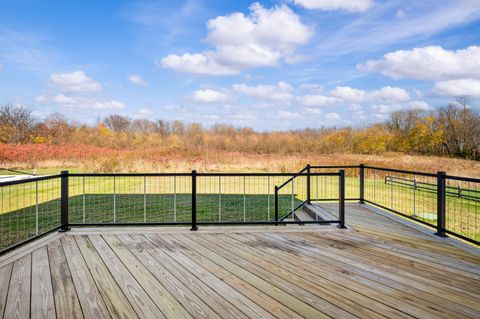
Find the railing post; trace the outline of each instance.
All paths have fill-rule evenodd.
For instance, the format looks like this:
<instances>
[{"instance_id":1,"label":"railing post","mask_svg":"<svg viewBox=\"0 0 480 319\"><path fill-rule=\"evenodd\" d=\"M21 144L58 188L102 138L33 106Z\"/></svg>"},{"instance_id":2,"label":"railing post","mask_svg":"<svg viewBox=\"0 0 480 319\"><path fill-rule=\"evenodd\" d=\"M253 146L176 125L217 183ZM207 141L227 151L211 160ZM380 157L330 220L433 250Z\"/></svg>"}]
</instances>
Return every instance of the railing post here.
<instances>
[{"instance_id":1,"label":"railing post","mask_svg":"<svg viewBox=\"0 0 480 319\"><path fill-rule=\"evenodd\" d=\"M278 226L279 215L279 211L278 194L278 186L275 186L275 192L274 197L275 201L274 210L275 225Z\"/></svg>"},{"instance_id":2,"label":"railing post","mask_svg":"<svg viewBox=\"0 0 480 319\"><path fill-rule=\"evenodd\" d=\"M307 164L307 204L311 204L311 171L310 164Z\"/></svg>"},{"instance_id":3,"label":"railing post","mask_svg":"<svg viewBox=\"0 0 480 319\"><path fill-rule=\"evenodd\" d=\"M437 228L436 235L442 237L446 237L445 229L446 221L446 172L437 172Z\"/></svg>"},{"instance_id":4,"label":"railing post","mask_svg":"<svg viewBox=\"0 0 480 319\"><path fill-rule=\"evenodd\" d=\"M192 196L191 200L192 208L192 214L191 219L192 217L191 226L191 231L195 231L198 230L197 223L196 208L197 190L197 172L196 170L192 170Z\"/></svg>"},{"instance_id":5,"label":"railing post","mask_svg":"<svg viewBox=\"0 0 480 319\"><path fill-rule=\"evenodd\" d=\"M359 195L359 200L360 204L364 204L364 164L360 164L359 167L360 183L359 188L360 186Z\"/></svg>"},{"instance_id":6,"label":"railing post","mask_svg":"<svg viewBox=\"0 0 480 319\"><path fill-rule=\"evenodd\" d=\"M69 209L68 205L69 197L68 190L69 192L68 180L69 172L67 171L62 171L61 174L61 227L58 232L65 232L69 230L70 229L69 224Z\"/></svg>"},{"instance_id":7,"label":"railing post","mask_svg":"<svg viewBox=\"0 0 480 319\"><path fill-rule=\"evenodd\" d=\"M339 170L339 213L338 211L339 217L339 221L338 228L346 228L345 225L345 170Z\"/></svg>"}]
</instances>

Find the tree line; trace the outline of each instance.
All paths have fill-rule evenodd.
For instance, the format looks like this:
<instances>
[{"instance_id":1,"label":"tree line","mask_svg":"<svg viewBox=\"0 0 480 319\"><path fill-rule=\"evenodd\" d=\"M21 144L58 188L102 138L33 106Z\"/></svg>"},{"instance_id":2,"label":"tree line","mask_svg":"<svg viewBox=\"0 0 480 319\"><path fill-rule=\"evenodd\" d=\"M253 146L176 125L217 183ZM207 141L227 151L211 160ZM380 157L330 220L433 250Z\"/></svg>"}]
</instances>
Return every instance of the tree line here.
<instances>
[{"instance_id":1,"label":"tree line","mask_svg":"<svg viewBox=\"0 0 480 319\"><path fill-rule=\"evenodd\" d=\"M220 152L234 152L256 154L318 154L341 153L376 154L387 152L400 152L408 154L434 155L456 157L480 160L480 114L471 108L467 98L460 98L454 103L428 112L416 110L400 111L392 113L387 121L362 128L326 128L285 131L258 132L251 128L220 124L205 127L198 123L185 123L181 121L172 121L141 119L134 119L118 114L109 115L94 125L73 122L57 112L43 119L38 119L33 116L32 109L27 106L15 106L8 104L0 106L0 144L82 144L119 149L130 149L143 148L155 150L160 154L182 153L191 155Z\"/></svg>"}]
</instances>

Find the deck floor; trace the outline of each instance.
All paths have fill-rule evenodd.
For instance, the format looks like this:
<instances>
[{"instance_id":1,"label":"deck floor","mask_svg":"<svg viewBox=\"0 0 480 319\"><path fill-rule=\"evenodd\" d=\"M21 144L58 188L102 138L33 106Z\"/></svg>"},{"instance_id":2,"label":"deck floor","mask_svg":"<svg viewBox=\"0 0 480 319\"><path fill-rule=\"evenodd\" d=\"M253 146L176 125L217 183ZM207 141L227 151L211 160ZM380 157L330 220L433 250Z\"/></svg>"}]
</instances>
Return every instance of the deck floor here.
<instances>
[{"instance_id":1,"label":"deck floor","mask_svg":"<svg viewBox=\"0 0 480 319\"><path fill-rule=\"evenodd\" d=\"M75 230L47 241L13 257L0 260L0 314L7 318L254 318L471 318L480 318L480 258L359 206L347 206L349 229L341 230L331 226L299 226L215 228L202 227L198 232L169 228Z\"/></svg>"}]
</instances>

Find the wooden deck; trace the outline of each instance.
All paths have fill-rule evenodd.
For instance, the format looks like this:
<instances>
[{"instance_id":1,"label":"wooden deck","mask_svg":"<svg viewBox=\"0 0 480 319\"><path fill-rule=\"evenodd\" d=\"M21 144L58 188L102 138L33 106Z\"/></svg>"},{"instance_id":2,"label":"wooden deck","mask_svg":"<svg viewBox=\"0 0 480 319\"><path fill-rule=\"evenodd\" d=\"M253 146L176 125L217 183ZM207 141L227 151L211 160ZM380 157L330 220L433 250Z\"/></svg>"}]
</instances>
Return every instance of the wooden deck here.
<instances>
[{"instance_id":1,"label":"wooden deck","mask_svg":"<svg viewBox=\"0 0 480 319\"><path fill-rule=\"evenodd\" d=\"M55 235L0 259L0 313L6 318L253 318L358 318L480 318L480 257L474 255L359 206L347 206L347 231L331 226L299 226L215 228L202 227L198 232L172 228L108 228L84 230L76 229L64 235Z\"/></svg>"}]
</instances>

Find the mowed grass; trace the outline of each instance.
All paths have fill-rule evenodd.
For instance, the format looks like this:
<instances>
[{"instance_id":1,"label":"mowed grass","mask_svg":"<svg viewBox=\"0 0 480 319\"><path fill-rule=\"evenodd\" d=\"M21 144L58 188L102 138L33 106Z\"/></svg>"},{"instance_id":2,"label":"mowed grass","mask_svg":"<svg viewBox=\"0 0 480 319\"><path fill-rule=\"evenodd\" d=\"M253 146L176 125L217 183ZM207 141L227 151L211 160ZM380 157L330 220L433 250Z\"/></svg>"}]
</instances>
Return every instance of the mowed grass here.
<instances>
[{"instance_id":1,"label":"mowed grass","mask_svg":"<svg viewBox=\"0 0 480 319\"><path fill-rule=\"evenodd\" d=\"M77 224L102 223L191 223L191 194L180 194L115 194L85 194L69 197L69 222ZM197 199L197 222L243 222L274 221L274 197L267 194L254 195L244 194L198 194ZM32 206L26 207L0 215L0 228L1 234L0 249L60 226L60 199L58 198ZM279 195L279 217L281 218L290 212L292 206L297 207L302 201L295 195Z\"/></svg>"},{"instance_id":2,"label":"mowed grass","mask_svg":"<svg viewBox=\"0 0 480 319\"><path fill-rule=\"evenodd\" d=\"M191 176L163 177L105 177L69 177L69 214L71 223L176 223L191 222ZM266 221L274 219L274 187L281 184L289 178L284 176L226 177L212 177L198 176L197 181L197 221L202 222L228 221L232 222L253 221ZM28 238L34 235L51 229L60 225L60 178L0 188L0 225L1 235L0 248ZM385 173L374 177L370 174L365 177L365 198L381 205L435 225L436 221L436 193L434 188L430 191L415 190L411 187L407 187L385 183ZM480 203L455 196L447 196L447 228L460 234L476 240L480 240L480 232L478 223L480 219ZM279 212L280 218L306 199L306 177L301 176L281 189L279 199ZM311 176L311 199L338 199L338 177ZM359 198L359 180L353 171L346 179L346 197L353 199ZM473 189L475 185L462 185ZM434 182L433 178L424 182Z\"/></svg>"}]
</instances>

